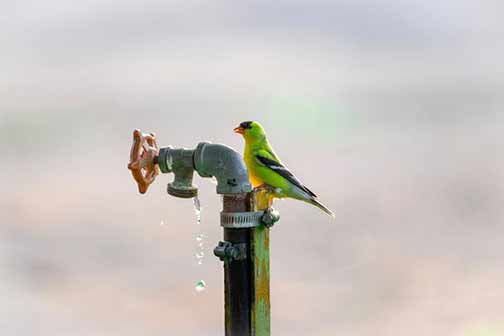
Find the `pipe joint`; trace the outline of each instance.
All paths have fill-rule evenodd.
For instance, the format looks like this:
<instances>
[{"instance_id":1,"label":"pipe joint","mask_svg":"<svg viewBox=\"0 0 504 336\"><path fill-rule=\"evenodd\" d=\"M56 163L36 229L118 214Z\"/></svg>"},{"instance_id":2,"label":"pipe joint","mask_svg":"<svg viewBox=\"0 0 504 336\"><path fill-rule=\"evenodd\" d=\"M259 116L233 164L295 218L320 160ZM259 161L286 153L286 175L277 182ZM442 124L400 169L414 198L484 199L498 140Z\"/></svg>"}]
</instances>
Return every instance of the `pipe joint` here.
<instances>
[{"instance_id":1,"label":"pipe joint","mask_svg":"<svg viewBox=\"0 0 504 336\"><path fill-rule=\"evenodd\" d=\"M250 192L252 189L248 176L248 172L245 164L240 154L230 147L220 144L215 144L204 142L199 143L194 153L194 168L201 177L215 177L217 181L216 193L221 194L234 194Z\"/></svg>"},{"instance_id":2,"label":"pipe joint","mask_svg":"<svg viewBox=\"0 0 504 336\"><path fill-rule=\"evenodd\" d=\"M236 260L243 260L247 258L247 244L243 243L234 244L226 241L222 242L222 240L214 250L214 255L218 257L222 261L226 262L230 262Z\"/></svg>"}]
</instances>

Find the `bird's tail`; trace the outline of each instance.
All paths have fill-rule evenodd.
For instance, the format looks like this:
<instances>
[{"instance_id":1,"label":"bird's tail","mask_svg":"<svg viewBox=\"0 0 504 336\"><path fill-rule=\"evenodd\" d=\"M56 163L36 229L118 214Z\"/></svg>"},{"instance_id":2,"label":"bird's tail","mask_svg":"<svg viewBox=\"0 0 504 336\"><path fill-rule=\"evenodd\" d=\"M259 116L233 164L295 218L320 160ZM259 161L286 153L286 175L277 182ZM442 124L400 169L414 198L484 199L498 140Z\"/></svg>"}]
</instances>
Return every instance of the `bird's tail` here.
<instances>
[{"instance_id":1,"label":"bird's tail","mask_svg":"<svg viewBox=\"0 0 504 336\"><path fill-rule=\"evenodd\" d=\"M308 202L316 206L334 219L335 218L335 214L328 208L316 199L315 198L311 198Z\"/></svg>"}]
</instances>

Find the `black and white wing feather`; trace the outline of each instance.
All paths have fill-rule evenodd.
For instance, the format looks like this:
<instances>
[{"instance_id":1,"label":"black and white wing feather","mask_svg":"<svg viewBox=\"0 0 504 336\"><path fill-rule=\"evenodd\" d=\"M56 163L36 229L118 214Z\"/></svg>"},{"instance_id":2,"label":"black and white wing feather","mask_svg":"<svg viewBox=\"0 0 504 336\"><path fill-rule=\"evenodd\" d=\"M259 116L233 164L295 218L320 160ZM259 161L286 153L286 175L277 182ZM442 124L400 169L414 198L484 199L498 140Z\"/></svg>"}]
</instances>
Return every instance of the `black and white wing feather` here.
<instances>
[{"instance_id":1,"label":"black and white wing feather","mask_svg":"<svg viewBox=\"0 0 504 336\"><path fill-rule=\"evenodd\" d=\"M309 194L311 197L316 198L316 194L314 193L301 183L298 178L294 175L284 166L280 163L261 154L254 155L258 161L263 165L269 168L286 179L291 183L303 191Z\"/></svg>"}]
</instances>

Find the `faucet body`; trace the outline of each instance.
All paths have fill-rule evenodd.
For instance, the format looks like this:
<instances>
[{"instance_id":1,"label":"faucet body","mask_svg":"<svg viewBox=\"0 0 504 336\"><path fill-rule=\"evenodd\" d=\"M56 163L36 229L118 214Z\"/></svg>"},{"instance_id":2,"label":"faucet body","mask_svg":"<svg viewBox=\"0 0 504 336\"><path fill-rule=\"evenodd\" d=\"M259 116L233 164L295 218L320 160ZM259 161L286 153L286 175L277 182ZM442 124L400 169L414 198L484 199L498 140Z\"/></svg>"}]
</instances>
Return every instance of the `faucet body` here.
<instances>
[{"instance_id":1,"label":"faucet body","mask_svg":"<svg viewBox=\"0 0 504 336\"><path fill-rule=\"evenodd\" d=\"M252 191L252 186L249 181L247 168L240 154L230 147L220 144L214 144L206 142L200 142L195 150L182 148L174 148L170 146L161 148L157 160L161 172L166 173L174 172L174 180L168 184L168 193L176 197L187 198L195 197L197 194L197 188L192 182L195 169L201 177L215 177L217 181L216 193L221 194L233 194L246 193Z\"/></svg>"}]
</instances>

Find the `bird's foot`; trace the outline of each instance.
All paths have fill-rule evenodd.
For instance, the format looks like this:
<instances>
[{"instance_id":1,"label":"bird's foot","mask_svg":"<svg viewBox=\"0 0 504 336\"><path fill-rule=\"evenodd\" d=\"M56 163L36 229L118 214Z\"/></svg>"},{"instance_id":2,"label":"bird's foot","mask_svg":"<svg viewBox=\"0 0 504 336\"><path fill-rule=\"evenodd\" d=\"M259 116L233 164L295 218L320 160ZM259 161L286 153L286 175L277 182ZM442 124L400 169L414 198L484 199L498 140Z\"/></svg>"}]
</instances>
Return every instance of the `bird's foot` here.
<instances>
[{"instance_id":1,"label":"bird's foot","mask_svg":"<svg viewBox=\"0 0 504 336\"><path fill-rule=\"evenodd\" d=\"M272 187L266 184L263 184L255 188L254 189L255 192L261 192L274 193L275 189Z\"/></svg>"},{"instance_id":2,"label":"bird's foot","mask_svg":"<svg viewBox=\"0 0 504 336\"><path fill-rule=\"evenodd\" d=\"M253 189L256 208L259 209L264 209L270 207L271 207L273 200L275 191L274 188L266 184L263 184Z\"/></svg>"}]
</instances>

